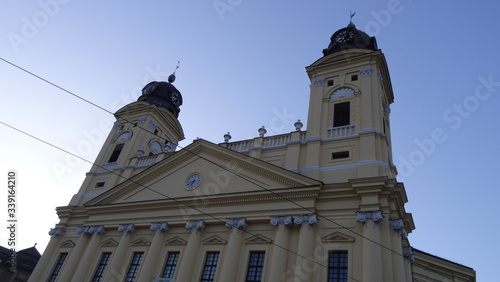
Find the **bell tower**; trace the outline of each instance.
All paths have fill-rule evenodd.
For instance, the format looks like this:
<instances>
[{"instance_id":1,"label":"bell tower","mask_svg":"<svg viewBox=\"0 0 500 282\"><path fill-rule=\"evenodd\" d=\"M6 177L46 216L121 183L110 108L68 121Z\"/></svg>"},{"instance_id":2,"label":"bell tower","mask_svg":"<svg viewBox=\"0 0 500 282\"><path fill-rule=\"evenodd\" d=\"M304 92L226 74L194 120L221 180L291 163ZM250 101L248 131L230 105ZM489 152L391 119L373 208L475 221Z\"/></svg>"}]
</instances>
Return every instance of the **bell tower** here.
<instances>
[{"instance_id":1,"label":"bell tower","mask_svg":"<svg viewBox=\"0 0 500 282\"><path fill-rule=\"evenodd\" d=\"M176 75L172 74L167 81L154 81L147 84L142 90L142 94L137 101L120 108L115 114L116 121L93 165L86 177L78 193L74 195L69 205L82 205L89 200L131 177L165 158L175 150L179 142L184 139L184 133L178 118L183 97L173 84Z\"/></svg>"},{"instance_id":2,"label":"bell tower","mask_svg":"<svg viewBox=\"0 0 500 282\"><path fill-rule=\"evenodd\" d=\"M389 73L384 55L377 46L375 38L357 29L351 21L348 26L337 31L331 36L329 47L323 50L323 56L311 65L305 68L311 81L311 86L307 129L308 153L316 157L307 158L305 173L327 181L367 177L385 176L395 179L396 173L392 158L390 123L390 105L394 99Z\"/></svg>"}]
</instances>

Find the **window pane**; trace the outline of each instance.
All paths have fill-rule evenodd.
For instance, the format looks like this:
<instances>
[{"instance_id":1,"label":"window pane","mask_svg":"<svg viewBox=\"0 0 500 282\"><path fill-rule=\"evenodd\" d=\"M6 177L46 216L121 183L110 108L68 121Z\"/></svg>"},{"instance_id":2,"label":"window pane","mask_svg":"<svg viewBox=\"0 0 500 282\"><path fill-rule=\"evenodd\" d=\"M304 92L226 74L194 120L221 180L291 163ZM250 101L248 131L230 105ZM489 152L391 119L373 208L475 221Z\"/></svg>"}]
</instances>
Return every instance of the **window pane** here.
<instances>
[{"instance_id":1,"label":"window pane","mask_svg":"<svg viewBox=\"0 0 500 282\"><path fill-rule=\"evenodd\" d=\"M169 253L167 259L162 276L162 278L173 278L173 277L178 259L179 257L179 252L171 252L173 253Z\"/></svg>"},{"instance_id":2,"label":"window pane","mask_svg":"<svg viewBox=\"0 0 500 282\"><path fill-rule=\"evenodd\" d=\"M348 261L347 252L331 252L329 253L328 276L328 282L347 282L347 275Z\"/></svg>"},{"instance_id":3,"label":"window pane","mask_svg":"<svg viewBox=\"0 0 500 282\"><path fill-rule=\"evenodd\" d=\"M217 263L219 255L219 253L217 252L208 252L207 255L205 262L204 268L202 273L201 282L213 282L214 280Z\"/></svg>"},{"instance_id":4,"label":"window pane","mask_svg":"<svg viewBox=\"0 0 500 282\"><path fill-rule=\"evenodd\" d=\"M103 253L99 264L94 275L92 282L100 282L104 274L104 272L111 256L111 253Z\"/></svg>"},{"instance_id":5,"label":"window pane","mask_svg":"<svg viewBox=\"0 0 500 282\"><path fill-rule=\"evenodd\" d=\"M262 274L264 263L265 252L251 252L248 267L246 281L249 282L253 282L262 281Z\"/></svg>"},{"instance_id":6,"label":"window pane","mask_svg":"<svg viewBox=\"0 0 500 282\"><path fill-rule=\"evenodd\" d=\"M125 282L133 282L135 279L141 262L143 255L143 253L141 252L139 253L135 253L126 276Z\"/></svg>"}]
</instances>

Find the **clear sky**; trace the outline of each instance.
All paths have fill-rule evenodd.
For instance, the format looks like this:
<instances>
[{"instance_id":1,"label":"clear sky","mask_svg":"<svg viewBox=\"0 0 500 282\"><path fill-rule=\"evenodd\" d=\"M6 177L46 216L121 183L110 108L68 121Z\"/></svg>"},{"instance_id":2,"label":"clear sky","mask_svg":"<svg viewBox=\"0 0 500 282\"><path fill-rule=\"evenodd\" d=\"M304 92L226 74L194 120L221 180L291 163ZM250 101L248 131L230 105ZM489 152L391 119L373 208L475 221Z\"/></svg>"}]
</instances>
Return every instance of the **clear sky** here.
<instances>
[{"instance_id":1,"label":"clear sky","mask_svg":"<svg viewBox=\"0 0 500 282\"><path fill-rule=\"evenodd\" d=\"M151 80L165 80L180 60L175 86L182 92L184 101L179 118L187 138L179 146L184 147L199 137L215 143L223 142L223 135L230 131L234 141L256 137L259 126L267 126L268 135L291 132L296 119L307 121L309 81L304 68L322 56L333 32L348 25L350 11L357 12L353 20L357 27L375 37L388 62L395 98L391 114L394 160L399 172L398 180L404 182L409 200L405 209L413 215L417 227L408 237L414 248L475 268L479 281L496 281L500 247L495 240L500 231L498 205L500 190L494 177L498 171L500 133L498 129L500 100L499 37L499 1L432 1L428 0L350 1L259 1L237 0L135 1L70 1L66 0L14 1L1 0L0 57L17 65L112 112L137 99L143 86ZM42 253L49 239L48 232L58 221L54 207L67 205L72 195L78 191L90 164L4 125L9 125L93 162L114 120L112 115L0 60L0 141L0 178L4 179L0 202L0 218L7 226L7 173L10 168L18 171L18 243L20 249L35 245ZM0 245L6 246L8 234L6 228L0 228Z\"/></svg>"}]
</instances>

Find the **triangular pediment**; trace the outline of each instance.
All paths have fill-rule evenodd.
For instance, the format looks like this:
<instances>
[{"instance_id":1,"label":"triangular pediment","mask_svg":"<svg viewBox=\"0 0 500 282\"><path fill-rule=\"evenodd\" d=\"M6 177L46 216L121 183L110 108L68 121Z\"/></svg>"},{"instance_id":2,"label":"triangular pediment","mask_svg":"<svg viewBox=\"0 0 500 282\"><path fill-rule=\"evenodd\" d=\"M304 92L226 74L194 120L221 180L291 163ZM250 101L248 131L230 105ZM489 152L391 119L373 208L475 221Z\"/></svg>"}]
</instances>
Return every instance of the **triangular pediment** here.
<instances>
[{"instance_id":1,"label":"triangular pediment","mask_svg":"<svg viewBox=\"0 0 500 282\"><path fill-rule=\"evenodd\" d=\"M118 244L119 243L115 240L110 238L111 239L108 239L102 242L101 245L102 247L109 246L117 246Z\"/></svg>"},{"instance_id":2,"label":"triangular pediment","mask_svg":"<svg viewBox=\"0 0 500 282\"><path fill-rule=\"evenodd\" d=\"M116 204L139 203L155 201L173 201L177 203L184 200L200 198L205 201L216 197L219 201L225 197L247 197L251 195L255 197L274 196L270 191L284 189L288 192L318 193L321 182L271 164L228 149L222 146L214 144L204 140L197 140L190 145L117 186L87 202L85 206L98 206ZM200 180L197 186L189 187L189 178L194 174L198 175Z\"/></svg>"},{"instance_id":3,"label":"triangular pediment","mask_svg":"<svg viewBox=\"0 0 500 282\"><path fill-rule=\"evenodd\" d=\"M174 245L183 245L187 244L187 241L183 239L178 236L177 236L170 238L165 241L165 244Z\"/></svg>"},{"instance_id":4,"label":"triangular pediment","mask_svg":"<svg viewBox=\"0 0 500 282\"><path fill-rule=\"evenodd\" d=\"M75 243L71 240L66 240L62 242L58 245L61 247L74 247L75 245Z\"/></svg>"},{"instance_id":5,"label":"triangular pediment","mask_svg":"<svg viewBox=\"0 0 500 282\"><path fill-rule=\"evenodd\" d=\"M250 237L246 239L245 238L245 243L249 244L253 244L270 243L272 242L272 240L260 234L255 234Z\"/></svg>"},{"instance_id":6,"label":"triangular pediment","mask_svg":"<svg viewBox=\"0 0 500 282\"><path fill-rule=\"evenodd\" d=\"M131 245L134 246L148 246L150 245L150 241L147 240L141 237L142 238L135 239L137 240L132 241Z\"/></svg>"},{"instance_id":7,"label":"triangular pediment","mask_svg":"<svg viewBox=\"0 0 500 282\"><path fill-rule=\"evenodd\" d=\"M352 237L347 235L337 231L338 232L334 232L326 236L322 237L322 242L337 242L335 243L344 242L353 242L356 240Z\"/></svg>"},{"instance_id":8,"label":"triangular pediment","mask_svg":"<svg viewBox=\"0 0 500 282\"><path fill-rule=\"evenodd\" d=\"M206 244L226 244L227 242L227 241L220 237L216 235L213 235L203 240L203 243Z\"/></svg>"}]
</instances>

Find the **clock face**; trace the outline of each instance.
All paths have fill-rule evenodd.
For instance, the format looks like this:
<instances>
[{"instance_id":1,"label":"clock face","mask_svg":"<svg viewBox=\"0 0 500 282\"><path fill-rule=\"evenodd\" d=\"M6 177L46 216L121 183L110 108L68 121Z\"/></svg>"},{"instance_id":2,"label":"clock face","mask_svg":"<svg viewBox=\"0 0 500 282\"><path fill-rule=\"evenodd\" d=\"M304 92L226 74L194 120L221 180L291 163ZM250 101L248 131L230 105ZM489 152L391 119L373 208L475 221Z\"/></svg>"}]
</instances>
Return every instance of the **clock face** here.
<instances>
[{"instance_id":1,"label":"clock face","mask_svg":"<svg viewBox=\"0 0 500 282\"><path fill-rule=\"evenodd\" d=\"M179 106L181 102L181 97L179 93L177 92L172 92L171 94L171 98L172 102L175 106Z\"/></svg>"},{"instance_id":2,"label":"clock face","mask_svg":"<svg viewBox=\"0 0 500 282\"><path fill-rule=\"evenodd\" d=\"M153 82L151 82L146 85L142 90L142 94L145 95L152 93L156 88L157 86L157 82L155 81Z\"/></svg>"},{"instance_id":3,"label":"clock face","mask_svg":"<svg viewBox=\"0 0 500 282\"><path fill-rule=\"evenodd\" d=\"M354 32L351 30L342 30L338 32L334 39L336 43L344 43L349 41L353 39L354 37Z\"/></svg>"},{"instance_id":4,"label":"clock face","mask_svg":"<svg viewBox=\"0 0 500 282\"><path fill-rule=\"evenodd\" d=\"M188 177L188 178L186 181L186 188L191 189L193 189L197 187L201 182L201 175L197 173L195 173Z\"/></svg>"}]
</instances>

